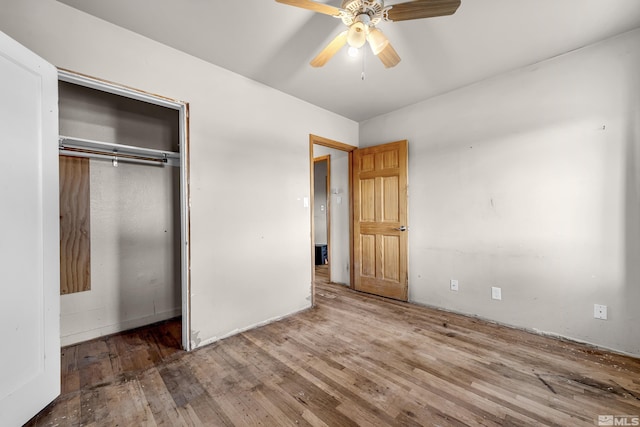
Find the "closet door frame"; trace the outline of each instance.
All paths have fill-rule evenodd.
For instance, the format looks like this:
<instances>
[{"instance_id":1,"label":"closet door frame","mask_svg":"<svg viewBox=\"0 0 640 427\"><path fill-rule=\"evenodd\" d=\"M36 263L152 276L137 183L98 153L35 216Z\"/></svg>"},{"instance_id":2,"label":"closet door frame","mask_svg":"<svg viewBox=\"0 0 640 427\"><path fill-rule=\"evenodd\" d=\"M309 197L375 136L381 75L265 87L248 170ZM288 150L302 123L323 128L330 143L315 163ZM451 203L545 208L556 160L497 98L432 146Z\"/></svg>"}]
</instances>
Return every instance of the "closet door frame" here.
<instances>
[{"instance_id":1,"label":"closet door frame","mask_svg":"<svg viewBox=\"0 0 640 427\"><path fill-rule=\"evenodd\" d=\"M188 178L189 156L188 103L149 93L64 69L58 69L58 80L74 84L148 103L179 111L180 178L181 262L181 299L182 321L181 330L182 348L187 351L191 350L190 324L191 324L189 291L190 287L190 238L189 182Z\"/></svg>"}]
</instances>

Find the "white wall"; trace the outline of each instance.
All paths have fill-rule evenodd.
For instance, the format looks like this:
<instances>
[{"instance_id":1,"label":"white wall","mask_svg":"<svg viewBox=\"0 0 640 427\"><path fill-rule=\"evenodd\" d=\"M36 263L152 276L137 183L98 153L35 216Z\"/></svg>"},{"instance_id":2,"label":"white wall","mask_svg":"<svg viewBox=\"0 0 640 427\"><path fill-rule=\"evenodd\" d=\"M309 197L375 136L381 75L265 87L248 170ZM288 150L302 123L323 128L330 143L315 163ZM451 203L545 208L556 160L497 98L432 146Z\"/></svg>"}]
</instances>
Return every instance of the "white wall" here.
<instances>
[{"instance_id":1,"label":"white wall","mask_svg":"<svg viewBox=\"0 0 640 427\"><path fill-rule=\"evenodd\" d=\"M190 103L191 270L191 326L193 344L199 346L254 325L310 307L311 260L308 254L311 242L309 209L304 207L303 198L309 196L309 179L308 142L310 133L356 145L358 132L356 123L240 76L180 52L51 0L22 0L3 5L0 21L0 29L55 65Z\"/></svg>"},{"instance_id":2,"label":"white wall","mask_svg":"<svg viewBox=\"0 0 640 427\"><path fill-rule=\"evenodd\" d=\"M181 314L180 293L180 265L176 257L180 248L178 236L173 232L180 230L172 207L180 205L175 190L177 168L134 165L120 162L116 169L110 162L92 160L90 165L91 207L91 290L61 296L61 343L66 345L174 317Z\"/></svg>"},{"instance_id":3,"label":"white wall","mask_svg":"<svg viewBox=\"0 0 640 427\"><path fill-rule=\"evenodd\" d=\"M327 229L328 225L327 220L327 175L327 161L321 161L317 162L314 162L314 244L328 244L328 236Z\"/></svg>"},{"instance_id":4,"label":"white wall","mask_svg":"<svg viewBox=\"0 0 640 427\"><path fill-rule=\"evenodd\" d=\"M485 81L361 123L360 146L364 146L402 139L409 139L410 300L474 315L509 324L546 331L640 356L640 199L640 29L626 34L520 70ZM594 303L608 305L609 321L593 319ZM502 287L502 302L490 299L490 286ZM460 292L449 291L449 279L460 280Z\"/></svg>"},{"instance_id":5,"label":"white wall","mask_svg":"<svg viewBox=\"0 0 640 427\"><path fill-rule=\"evenodd\" d=\"M350 245L349 232L350 228L349 201L348 152L314 144L314 157L330 155L331 167L331 186L330 193L331 201L330 205L331 215L331 261L330 266L332 282L348 285L350 284L350 262L349 249Z\"/></svg>"}]
</instances>

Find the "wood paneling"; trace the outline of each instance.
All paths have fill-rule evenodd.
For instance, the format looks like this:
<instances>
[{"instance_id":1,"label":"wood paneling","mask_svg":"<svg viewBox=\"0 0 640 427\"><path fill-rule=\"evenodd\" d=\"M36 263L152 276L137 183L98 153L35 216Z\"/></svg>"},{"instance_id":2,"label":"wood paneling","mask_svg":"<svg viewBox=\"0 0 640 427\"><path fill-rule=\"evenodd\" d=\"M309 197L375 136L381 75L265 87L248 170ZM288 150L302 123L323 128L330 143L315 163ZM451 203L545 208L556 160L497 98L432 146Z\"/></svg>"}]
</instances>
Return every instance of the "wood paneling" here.
<instances>
[{"instance_id":1,"label":"wood paneling","mask_svg":"<svg viewBox=\"0 0 640 427\"><path fill-rule=\"evenodd\" d=\"M65 156L59 156L60 173L60 294L66 294L91 290L90 264L90 192L89 159Z\"/></svg>"},{"instance_id":2,"label":"wood paneling","mask_svg":"<svg viewBox=\"0 0 640 427\"><path fill-rule=\"evenodd\" d=\"M359 193L360 207L360 218L364 221L375 221L376 216L375 211L375 179L366 179L364 180L360 180L360 189Z\"/></svg>"},{"instance_id":3,"label":"wood paneling","mask_svg":"<svg viewBox=\"0 0 640 427\"><path fill-rule=\"evenodd\" d=\"M359 149L354 151L354 170L353 174L354 202L354 289L365 292L406 301L408 294L408 244L407 231L401 231L402 226L407 226L407 141L400 141L393 143ZM371 272L371 266L375 266L375 271ZM376 241L372 247L371 240Z\"/></svg>"},{"instance_id":4,"label":"wood paneling","mask_svg":"<svg viewBox=\"0 0 640 427\"><path fill-rule=\"evenodd\" d=\"M361 264L361 268L359 272L361 276L366 277L375 277L376 271L376 262L375 258L376 250L375 246L376 242L376 235L367 235L361 234L360 237L361 242L360 247L361 252L363 261Z\"/></svg>"},{"instance_id":5,"label":"wood paneling","mask_svg":"<svg viewBox=\"0 0 640 427\"><path fill-rule=\"evenodd\" d=\"M26 426L206 425L215 426L356 426L577 426L594 427L599 415L618 414L640 415L640 360L538 335L472 318L351 291L344 286L327 284L325 272L318 274L316 307L272 324L247 331L187 354L179 349L180 319L64 348L62 372L63 394Z\"/></svg>"},{"instance_id":6,"label":"wood paneling","mask_svg":"<svg viewBox=\"0 0 640 427\"><path fill-rule=\"evenodd\" d=\"M359 170L363 172L367 172L375 170L375 155L373 154L369 154L367 155L363 155L359 156Z\"/></svg>"},{"instance_id":7,"label":"wood paneling","mask_svg":"<svg viewBox=\"0 0 640 427\"><path fill-rule=\"evenodd\" d=\"M399 180L397 176L393 176L391 177L385 177L381 178L382 192L382 204L381 209L382 213L381 222L392 222L396 223L400 220L399 216L400 212L399 199Z\"/></svg>"},{"instance_id":8,"label":"wood paneling","mask_svg":"<svg viewBox=\"0 0 640 427\"><path fill-rule=\"evenodd\" d=\"M376 156L382 160L382 164L380 168L381 170L388 169L394 169L400 167L400 163L399 152L396 150L391 150L376 154L378 155Z\"/></svg>"},{"instance_id":9,"label":"wood paneling","mask_svg":"<svg viewBox=\"0 0 640 427\"><path fill-rule=\"evenodd\" d=\"M383 269L382 276L384 280L388 280L396 282L400 281L400 273L401 269L399 264L400 258L400 240L399 236L381 236L383 246L381 252L383 255L382 265Z\"/></svg>"}]
</instances>

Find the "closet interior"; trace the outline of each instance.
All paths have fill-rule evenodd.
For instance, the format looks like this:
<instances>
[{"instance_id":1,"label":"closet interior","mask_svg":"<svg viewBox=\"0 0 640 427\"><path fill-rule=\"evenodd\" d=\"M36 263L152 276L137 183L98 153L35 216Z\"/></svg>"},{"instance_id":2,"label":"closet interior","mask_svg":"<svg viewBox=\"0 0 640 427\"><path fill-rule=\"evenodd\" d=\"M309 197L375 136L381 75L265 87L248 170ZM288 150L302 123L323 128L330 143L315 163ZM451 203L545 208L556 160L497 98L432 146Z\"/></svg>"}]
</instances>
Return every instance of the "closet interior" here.
<instances>
[{"instance_id":1,"label":"closet interior","mask_svg":"<svg viewBox=\"0 0 640 427\"><path fill-rule=\"evenodd\" d=\"M67 345L183 315L183 265L185 258L184 182L182 151L184 128L183 111L108 92L61 79L59 85L60 221L61 267L61 343Z\"/></svg>"}]
</instances>

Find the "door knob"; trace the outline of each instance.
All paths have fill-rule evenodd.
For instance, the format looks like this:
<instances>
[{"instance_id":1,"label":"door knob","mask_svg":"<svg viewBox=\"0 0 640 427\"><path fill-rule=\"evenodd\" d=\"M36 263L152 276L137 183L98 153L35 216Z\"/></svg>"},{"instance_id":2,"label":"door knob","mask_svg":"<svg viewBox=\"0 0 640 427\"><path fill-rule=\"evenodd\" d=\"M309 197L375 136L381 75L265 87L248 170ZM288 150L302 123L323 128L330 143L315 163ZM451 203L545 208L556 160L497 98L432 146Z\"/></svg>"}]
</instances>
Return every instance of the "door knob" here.
<instances>
[{"instance_id":1,"label":"door knob","mask_svg":"<svg viewBox=\"0 0 640 427\"><path fill-rule=\"evenodd\" d=\"M403 232L407 230L407 227L403 225L397 228L394 228L394 230Z\"/></svg>"}]
</instances>

